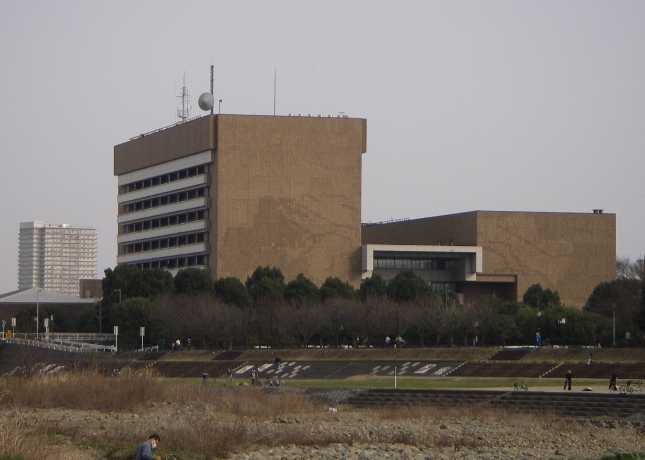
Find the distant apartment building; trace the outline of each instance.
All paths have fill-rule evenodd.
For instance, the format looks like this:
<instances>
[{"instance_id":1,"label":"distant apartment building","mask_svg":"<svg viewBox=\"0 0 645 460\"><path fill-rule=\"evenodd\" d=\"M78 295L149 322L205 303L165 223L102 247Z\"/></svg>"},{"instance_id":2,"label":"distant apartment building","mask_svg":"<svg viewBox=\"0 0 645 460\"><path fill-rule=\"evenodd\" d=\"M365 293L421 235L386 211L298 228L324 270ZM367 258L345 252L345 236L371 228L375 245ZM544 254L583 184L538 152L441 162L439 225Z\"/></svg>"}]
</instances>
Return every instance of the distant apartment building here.
<instances>
[{"instance_id":1,"label":"distant apartment building","mask_svg":"<svg viewBox=\"0 0 645 460\"><path fill-rule=\"evenodd\" d=\"M18 289L23 290L36 287L78 297L79 293L79 283L80 279L95 278L97 269L97 238L96 229L88 227L77 227L66 224L56 225L48 224L38 221L20 223L19 244L18 279Z\"/></svg>"}]
</instances>

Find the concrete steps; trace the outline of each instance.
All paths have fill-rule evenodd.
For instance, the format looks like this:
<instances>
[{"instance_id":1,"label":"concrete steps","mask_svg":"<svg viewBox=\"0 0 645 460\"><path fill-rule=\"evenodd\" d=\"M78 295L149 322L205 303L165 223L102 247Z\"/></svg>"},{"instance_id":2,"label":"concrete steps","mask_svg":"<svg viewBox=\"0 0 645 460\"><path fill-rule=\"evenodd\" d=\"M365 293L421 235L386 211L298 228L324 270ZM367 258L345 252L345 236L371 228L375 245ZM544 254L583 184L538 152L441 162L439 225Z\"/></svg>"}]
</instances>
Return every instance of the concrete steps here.
<instances>
[{"instance_id":1,"label":"concrete steps","mask_svg":"<svg viewBox=\"0 0 645 460\"><path fill-rule=\"evenodd\" d=\"M532 363L510 362L494 362L486 361L484 362L467 362L449 374L452 377L502 377L525 378L537 378L551 370L554 364L549 363Z\"/></svg>"},{"instance_id":2,"label":"concrete steps","mask_svg":"<svg viewBox=\"0 0 645 460\"><path fill-rule=\"evenodd\" d=\"M499 351L489 358L489 360L508 361L514 361L521 360L533 351L533 348L517 348L515 349L507 348Z\"/></svg>"},{"instance_id":3,"label":"concrete steps","mask_svg":"<svg viewBox=\"0 0 645 460\"><path fill-rule=\"evenodd\" d=\"M581 393L564 393L520 391L482 390L414 390L372 389L352 396L345 403L357 408L376 407L398 407L422 405L440 407L452 407L462 405L483 405L508 411L522 413L547 413L561 416L595 418L600 417L645 419L645 395L632 395Z\"/></svg>"}]
</instances>

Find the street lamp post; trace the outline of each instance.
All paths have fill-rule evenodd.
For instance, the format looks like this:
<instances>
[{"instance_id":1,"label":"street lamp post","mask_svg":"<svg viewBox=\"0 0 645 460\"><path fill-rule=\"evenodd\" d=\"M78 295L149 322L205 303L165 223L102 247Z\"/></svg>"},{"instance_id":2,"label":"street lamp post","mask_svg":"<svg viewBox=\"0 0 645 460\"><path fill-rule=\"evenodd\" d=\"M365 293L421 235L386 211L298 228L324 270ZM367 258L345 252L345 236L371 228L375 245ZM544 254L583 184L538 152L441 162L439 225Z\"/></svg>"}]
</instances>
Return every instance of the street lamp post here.
<instances>
[{"instance_id":1,"label":"street lamp post","mask_svg":"<svg viewBox=\"0 0 645 460\"><path fill-rule=\"evenodd\" d=\"M613 345L615 348L616 344L616 305L614 304L612 305L613 309Z\"/></svg>"},{"instance_id":2,"label":"street lamp post","mask_svg":"<svg viewBox=\"0 0 645 460\"><path fill-rule=\"evenodd\" d=\"M39 294L42 290L43 289L38 289L37 292L37 307L36 326L36 338L38 341L39 335Z\"/></svg>"}]
</instances>

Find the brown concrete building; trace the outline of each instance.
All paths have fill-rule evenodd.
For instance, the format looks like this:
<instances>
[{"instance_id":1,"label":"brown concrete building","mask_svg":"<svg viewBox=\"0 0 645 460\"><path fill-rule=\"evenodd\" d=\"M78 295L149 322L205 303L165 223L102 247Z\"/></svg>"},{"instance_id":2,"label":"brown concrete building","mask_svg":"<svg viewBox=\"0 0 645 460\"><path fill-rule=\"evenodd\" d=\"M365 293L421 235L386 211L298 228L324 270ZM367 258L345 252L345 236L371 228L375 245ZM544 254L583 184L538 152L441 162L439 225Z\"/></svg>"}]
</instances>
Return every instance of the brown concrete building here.
<instances>
[{"instance_id":1,"label":"brown concrete building","mask_svg":"<svg viewBox=\"0 0 645 460\"><path fill-rule=\"evenodd\" d=\"M114 174L118 176L118 263L136 264L142 268L159 267L174 271L187 266L204 267L215 278L234 276L244 281L259 265L280 267L288 281L303 273L319 286L327 276L336 276L358 287L361 277L361 158L366 149L366 120L343 117L305 117L209 115L135 138L114 148Z\"/></svg>"},{"instance_id":2,"label":"brown concrete building","mask_svg":"<svg viewBox=\"0 0 645 460\"><path fill-rule=\"evenodd\" d=\"M366 120L341 117L309 117L210 115L137 137L114 148L114 174L118 176L118 263L163 268L175 272L185 266L205 267L214 279L231 276L244 280L259 266L279 266L288 282L301 272L319 286L330 275L359 286L360 280L378 272L388 281L402 269L413 269L438 291L455 290L465 303L473 301L481 294L493 293L506 300L519 300L528 287L535 283L558 291L564 304L581 307L597 283L615 278L616 217L612 214L501 212L480 211L373 225L361 225L361 158L366 149Z\"/></svg>"},{"instance_id":3,"label":"brown concrete building","mask_svg":"<svg viewBox=\"0 0 645 460\"><path fill-rule=\"evenodd\" d=\"M462 296L464 302L474 301L481 294L494 293L504 299L521 301L526 288L538 282L542 287L557 290L563 303L570 306L582 307L597 283L615 279L616 241L616 216L595 209L593 213L546 213L478 211L435 217L363 226L362 231L364 277L378 272L388 281L402 268L414 269L438 290L453 289Z\"/></svg>"}]
</instances>

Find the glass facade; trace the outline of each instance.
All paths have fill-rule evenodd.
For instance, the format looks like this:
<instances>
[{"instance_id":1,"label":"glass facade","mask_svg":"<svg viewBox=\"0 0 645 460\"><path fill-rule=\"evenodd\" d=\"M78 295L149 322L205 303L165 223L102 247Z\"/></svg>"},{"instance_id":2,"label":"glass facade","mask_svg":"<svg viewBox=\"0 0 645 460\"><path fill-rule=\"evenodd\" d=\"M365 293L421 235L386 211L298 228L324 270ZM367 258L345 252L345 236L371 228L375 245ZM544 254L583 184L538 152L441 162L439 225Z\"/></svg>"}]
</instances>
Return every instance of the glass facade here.
<instances>
[{"instance_id":1,"label":"glass facade","mask_svg":"<svg viewBox=\"0 0 645 460\"><path fill-rule=\"evenodd\" d=\"M441 259L420 259L398 258L374 258L374 269L401 269L424 270L447 270L451 268L449 260Z\"/></svg>"}]
</instances>

